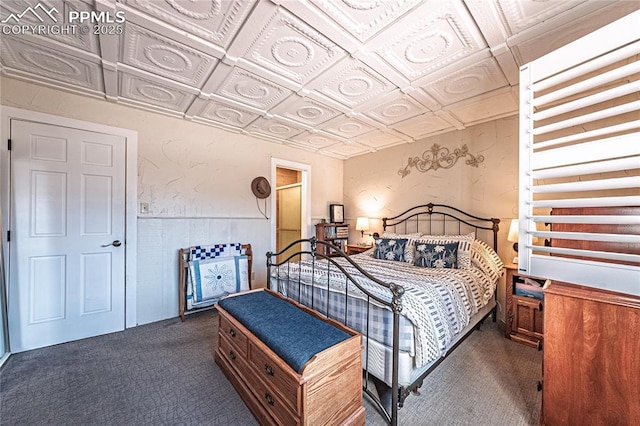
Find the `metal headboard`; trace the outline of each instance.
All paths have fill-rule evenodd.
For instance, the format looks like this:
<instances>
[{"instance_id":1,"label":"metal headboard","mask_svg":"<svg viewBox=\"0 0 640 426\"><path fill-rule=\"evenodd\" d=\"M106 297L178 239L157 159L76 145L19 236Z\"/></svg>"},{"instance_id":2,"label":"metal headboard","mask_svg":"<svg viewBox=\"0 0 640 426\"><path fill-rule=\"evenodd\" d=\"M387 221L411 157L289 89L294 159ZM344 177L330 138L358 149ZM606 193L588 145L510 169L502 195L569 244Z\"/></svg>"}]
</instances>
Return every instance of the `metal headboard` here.
<instances>
[{"instance_id":1,"label":"metal headboard","mask_svg":"<svg viewBox=\"0 0 640 426\"><path fill-rule=\"evenodd\" d=\"M477 236L479 230L491 231L493 239L493 249L497 251L498 234L500 219L496 218L485 218L476 216L454 207L442 204L430 203L413 207L396 216L382 219L384 231L389 231L400 233L420 232L424 234L462 234L466 232L475 232Z\"/></svg>"}]
</instances>

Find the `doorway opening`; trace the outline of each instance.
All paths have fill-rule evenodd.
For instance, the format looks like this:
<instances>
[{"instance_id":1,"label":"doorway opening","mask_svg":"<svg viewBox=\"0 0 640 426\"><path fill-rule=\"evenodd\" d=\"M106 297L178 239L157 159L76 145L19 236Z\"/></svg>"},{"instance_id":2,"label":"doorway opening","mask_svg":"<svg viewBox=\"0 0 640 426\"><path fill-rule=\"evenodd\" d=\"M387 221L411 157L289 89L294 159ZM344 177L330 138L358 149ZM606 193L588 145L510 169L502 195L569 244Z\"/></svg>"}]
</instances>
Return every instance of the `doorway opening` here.
<instances>
[{"instance_id":1,"label":"doorway opening","mask_svg":"<svg viewBox=\"0 0 640 426\"><path fill-rule=\"evenodd\" d=\"M279 251L283 249L293 242L301 238L302 226L302 211L301 207L302 191L302 172L298 170L289 169L281 167L276 167L276 250Z\"/></svg>"},{"instance_id":2,"label":"doorway opening","mask_svg":"<svg viewBox=\"0 0 640 426\"><path fill-rule=\"evenodd\" d=\"M272 224L272 246L274 251L280 251L296 240L308 237L308 228L310 221L309 213L310 209L309 182L310 166L283 160L272 159L272 182L275 182L276 196L272 198L273 208L275 219Z\"/></svg>"}]
</instances>

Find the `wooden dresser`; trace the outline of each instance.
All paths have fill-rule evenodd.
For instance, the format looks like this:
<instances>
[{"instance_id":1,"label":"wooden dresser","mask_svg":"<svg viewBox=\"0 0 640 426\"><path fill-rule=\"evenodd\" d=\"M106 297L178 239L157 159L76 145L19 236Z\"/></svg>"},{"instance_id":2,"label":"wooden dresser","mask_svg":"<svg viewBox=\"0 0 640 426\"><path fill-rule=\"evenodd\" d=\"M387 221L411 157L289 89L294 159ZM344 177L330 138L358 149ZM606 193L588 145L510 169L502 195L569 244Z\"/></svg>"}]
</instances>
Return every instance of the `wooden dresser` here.
<instances>
[{"instance_id":1,"label":"wooden dresser","mask_svg":"<svg viewBox=\"0 0 640 426\"><path fill-rule=\"evenodd\" d=\"M219 306L219 339L215 357L216 362L236 389L245 403L261 424L276 425L365 425L365 412L362 403L362 393L361 336L335 322L322 318L310 310L293 302L288 302L325 322L348 332L352 337L316 354L304 366L301 372L297 372L233 316L223 308Z\"/></svg>"},{"instance_id":2,"label":"wooden dresser","mask_svg":"<svg viewBox=\"0 0 640 426\"><path fill-rule=\"evenodd\" d=\"M568 425L640 425L640 296L620 293L576 284L552 282L544 292L544 334L542 415L541 421L545 426ZM558 247L640 254L640 244L551 239L551 247ZM551 223L552 231L640 234L640 225L589 224L573 223L561 224ZM554 208L551 215L640 215L640 206L627 207Z\"/></svg>"},{"instance_id":3,"label":"wooden dresser","mask_svg":"<svg viewBox=\"0 0 640 426\"><path fill-rule=\"evenodd\" d=\"M553 282L545 291L543 378L542 423L547 426L566 425L640 425L640 297L571 284Z\"/></svg>"}]
</instances>

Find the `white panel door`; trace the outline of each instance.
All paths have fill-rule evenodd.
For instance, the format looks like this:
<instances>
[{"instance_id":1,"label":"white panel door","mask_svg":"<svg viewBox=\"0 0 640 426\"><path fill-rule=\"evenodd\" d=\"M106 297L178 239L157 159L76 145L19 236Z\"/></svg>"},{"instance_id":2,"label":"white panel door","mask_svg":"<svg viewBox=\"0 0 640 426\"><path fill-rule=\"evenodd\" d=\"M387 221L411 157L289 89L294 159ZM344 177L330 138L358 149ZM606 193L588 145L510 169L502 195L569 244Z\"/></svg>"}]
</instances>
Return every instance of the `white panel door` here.
<instances>
[{"instance_id":1,"label":"white panel door","mask_svg":"<svg viewBox=\"0 0 640 426\"><path fill-rule=\"evenodd\" d=\"M9 331L11 352L18 352L122 330L125 323L125 141L124 137L38 123L11 120L11 239L10 243Z\"/></svg>"}]
</instances>

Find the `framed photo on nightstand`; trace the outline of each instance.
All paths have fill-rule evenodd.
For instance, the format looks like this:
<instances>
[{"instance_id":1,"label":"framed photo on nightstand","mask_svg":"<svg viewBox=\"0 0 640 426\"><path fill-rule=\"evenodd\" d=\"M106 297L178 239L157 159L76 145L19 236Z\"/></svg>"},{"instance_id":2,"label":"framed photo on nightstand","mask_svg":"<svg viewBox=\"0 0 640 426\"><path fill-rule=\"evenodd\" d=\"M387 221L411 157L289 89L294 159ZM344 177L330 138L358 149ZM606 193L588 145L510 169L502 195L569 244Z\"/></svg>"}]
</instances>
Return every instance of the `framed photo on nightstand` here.
<instances>
[{"instance_id":1,"label":"framed photo on nightstand","mask_svg":"<svg viewBox=\"0 0 640 426\"><path fill-rule=\"evenodd\" d=\"M329 209L330 217L330 222L333 223L343 223L344 221L344 205L340 204L331 204Z\"/></svg>"}]
</instances>

